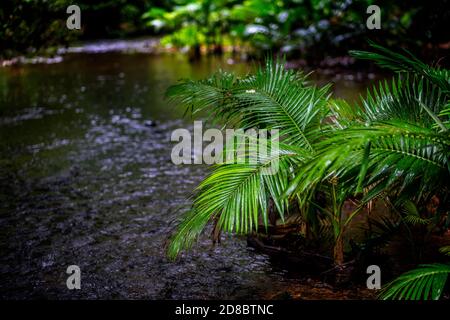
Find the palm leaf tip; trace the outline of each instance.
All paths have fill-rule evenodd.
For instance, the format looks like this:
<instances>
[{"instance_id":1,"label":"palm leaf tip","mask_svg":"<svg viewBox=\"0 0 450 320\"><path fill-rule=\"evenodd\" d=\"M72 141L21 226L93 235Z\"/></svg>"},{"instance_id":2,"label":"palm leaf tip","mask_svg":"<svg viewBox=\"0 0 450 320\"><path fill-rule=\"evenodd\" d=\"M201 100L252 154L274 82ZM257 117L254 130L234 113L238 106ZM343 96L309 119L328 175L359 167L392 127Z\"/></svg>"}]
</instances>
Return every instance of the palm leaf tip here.
<instances>
[{"instance_id":1,"label":"palm leaf tip","mask_svg":"<svg viewBox=\"0 0 450 320\"><path fill-rule=\"evenodd\" d=\"M194 209L192 209L186 213L182 221L179 225L175 233L170 237L166 252L167 255L170 260L175 260L183 250L190 249L202 232L206 225L213 216L214 215L206 215L199 212Z\"/></svg>"}]
</instances>

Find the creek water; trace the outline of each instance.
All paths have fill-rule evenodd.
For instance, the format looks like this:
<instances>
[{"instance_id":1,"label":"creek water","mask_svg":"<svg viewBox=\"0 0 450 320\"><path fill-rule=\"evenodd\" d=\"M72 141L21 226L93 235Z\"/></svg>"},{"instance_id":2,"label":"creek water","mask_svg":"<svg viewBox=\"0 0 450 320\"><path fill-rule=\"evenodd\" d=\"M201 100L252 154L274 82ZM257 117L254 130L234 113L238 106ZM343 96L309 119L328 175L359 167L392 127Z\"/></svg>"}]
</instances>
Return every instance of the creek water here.
<instances>
[{"instance_id":1,"label":"creek water","mask_svg":"<svg viewBox=\"0 0 450 320\"><path fill-rule=\"evenodd\" d=\"M203 78L220 67L243 74L252 70L252 64L231 63L225 58L207 58L192 64L182 55L111 52L101 50L97 52L77 52L65 54L62 62L53 64L29 64L0 68L0 297L4 299L33 298L64 299L86 298L167 299L205 299L264 298L297 283L308 298L308 286L317 290L321 285L290 277L288 272L272 265L269 257L254 251L242 238L227 235L220 245L212 246L208 231L193 249L174 262L165 258L164 246L181 215L177 208L188 203L187 197L206 173L206 167L201 165L174 165L170 158L171 147L170 134L175 128L192 127L193 119L181 117L184 110L168 105L163 96L165 89L181 78ZM337 96L354 99L366 87L366 82L343 77L338 80L334 76L315 76L318 82L335 81L334 91ZM77 264L81 270L81 290L68 290L66 286L66 267Z\"/></svg>"}]
</instances>

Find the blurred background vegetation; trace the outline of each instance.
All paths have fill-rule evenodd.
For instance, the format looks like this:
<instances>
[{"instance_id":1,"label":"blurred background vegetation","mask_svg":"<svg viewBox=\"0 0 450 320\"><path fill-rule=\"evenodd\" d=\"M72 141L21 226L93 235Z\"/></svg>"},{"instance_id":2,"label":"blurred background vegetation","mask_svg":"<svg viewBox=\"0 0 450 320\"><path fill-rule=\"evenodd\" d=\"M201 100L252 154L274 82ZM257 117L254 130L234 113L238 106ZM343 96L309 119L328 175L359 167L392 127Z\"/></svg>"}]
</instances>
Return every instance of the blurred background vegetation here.
<instances>
[{"instance_id":1,"label":"blurred background vegetation","mask_svg":"<svg viewBox=\"0 0 450 320\"><path fill-rule=\"evenodd\" d=\"M448 23L450 19L449 0L433 1L422 0L410 1L380 0L164 0L111 0L107 1L93 0L2 0L0 11L0 57L5 58L21 55L52 54L57 46L68 46L75 41L92 39L123 38L142 36L161 36L161 45L167 48L188 52L192 58L197 58L202 54L220 54L226 51L260 57L268 51L286 54L290 58L301 58L313 64L328 56L346 55L348 49L367 47L367 38L388 46L406 47L425 59L445 56L450 46ZM75 3L81 7L82 31L70 31L64 26L67 18L66 7ZM375 4L381 8L381 30L370 30L366 28L367 6Z\"/></svg>"}]
</instances>

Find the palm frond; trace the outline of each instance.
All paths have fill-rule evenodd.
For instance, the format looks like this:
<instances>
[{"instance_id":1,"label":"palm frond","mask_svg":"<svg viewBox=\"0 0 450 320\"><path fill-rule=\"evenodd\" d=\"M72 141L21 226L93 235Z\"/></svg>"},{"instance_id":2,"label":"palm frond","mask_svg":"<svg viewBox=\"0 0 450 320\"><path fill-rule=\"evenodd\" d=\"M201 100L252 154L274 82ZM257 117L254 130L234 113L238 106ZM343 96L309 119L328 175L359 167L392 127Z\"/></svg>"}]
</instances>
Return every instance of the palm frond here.
<instances>
[{"instance_id":1,"label":"palm frond","mask_svg":"<svg viewBox=\"0 0 450 320\"><path fill-rule=\"evenodd\" d=\"M408 51L405 49L403 54L395 52L374 43L370 43L375 50L375 52L361 51L354 50L350 51L351 55L359 59L372 60L382 67L390 69L397 72L408 72L420 75L428 79L440 88L448 95L450 94L450 72L449 70L436 67L432 67L427 65L418 59Z\"/></svg>"},{"instance_id":2,"label":"palm frond","mask_svg":"<svg viewBox=\"0 0 450 320\"><path fill-rule=\"evenodd\" d=\"M428 264L419 266L419 268L411 270L403 274L390 283L384 288L382 290L380 297L385 300L392 299L419 300L423 299L426 300L430 299L434 300L438 300L442 294L450 271L450 265L446 264Z\"/></svg>"},{"instance_id":3,"label":"palm frond","mask_svg":"<svg viewBox=\"0 0 450 320\"><path fill-rule=\"evenodd\" d=\"M353 105L342 99L330 99L328 104L330 109L330 120L333 125L338 129L343 129L350 126L354 125L356 123L362 123L366 121L367 117L364 110L361 106L357 104Z\"/></svg>"},{"instance_id":4,"label":"palm frond","mask_svg":"<svg viewBox=\"0 0 450 320\"><path fill-rule=\"evenodd\" d=\"M250 77L243 81L235 97L239 100L242 116L250 127L254 127L280 130L280 135L286 137L285 142L313 150L312 141L315 137L314 130L319 126L326 112L326 100L328 99L329 85L321 88L306 85L304 78L300 83L297 74L291 70L286 70L282 64L269 61L263 69L259 69L254 77Z\"/></svg>"},{"instance_id":5,"label":"palm frond","mask_svg":"<svg viewBox=\"0 0 450 320\"><path fill-rule=\"evenodd\" d=\"M403 215L403 221L412 225L426 225L431 223L432 219L428 218L429 219L423 218L421 217L416 205L411 201L410 200L406 200L401 203L400 207L400 211Z\"/></svg>"},{"instance_id":6,"label":"palm frond","mask_svg":"<svg viewBox=\"0 0 450 320\"><path fill-rule=\"evenodd\" d=\"M367 201L375 197L378 191L392 190L398 195L412 190L419 197L435 191L441 191L447 187L449 177L448 164L450 145L450 136L445 133L436 133L433 129L424 128L401 121L392 121L388 122L381 122L368 127L356 127L334 131L332 136L316 144L317 152L313 158L299 168L286 193L307 193L312 187L321 183L330 178L337 177L341 184L356 187L355 178L361 173L362 165L367 166L363 171L365 177L363 186L373 186L366 199ZM367 145L370 141L370 151L367 155Z\"/></svg>"},{"instance_id":7,"label":"palm frond","mask_svg":"<svg viewBox=\"0 0 450 320\"><path fill-rule=\"evenodd\" d=\"M443 122L447 129L450 129L450 100L449 100L440 112L439 114L440 120L441 118Z\"/></svg>"},{"instance_id":8,"label":"palm frond","mask_svg":"<svg viewBox=\"0 0 450 320\"><path fill-rule=\"evenodd\" d=\"M394 78L390 82L386 80L380 83L367 92L366 98L362 99L362 104L359 108L364 110L364 116L365 120L370 122L396 119L405 120L427 126L432 126L435 122L440 124L446 119L442 115L442 121L439 117L447 101L448 97L437 87L429 80L415 76L407 75Z\"/></svg>"},{"instance_id":9,"label":"palm frond","mask_svg":"<svg viewBox=\"0 0 450 320\"><path fill-rule=\"evenodd\" d=\"M244 129L255 128L275 129L280 130L280 136L285 137L287 142L312 150L312 144L311 140L315 138L314 131L320 124L327 110L326 104L329 94L329 85L319 88L308 85L306 76L292 70L287 70L281 61L274 62L269 59L263 69L259 68L255 75L248 76L242 79L238 79L229 74L222 72L218 73L208 80L198 81L185 81L168 89L167 94L170 100L175 101L194 112L209 111L214 119L219 119L227 125Z\"/></svg>"},{"instance_id":10,"label":"palm frond","mask_svg":"<svg viewBox=\"0 0 450 320\"><path fill-rule=\"evenodd\" d=\"M439 250L439 252L447 256L450 256L450 246L443 246L445 247L441 247Z\"/></svg>"},{"instance_id":11,"label":"palm frond","mask_svg":"<svg viewBox=\"0 0 450 320\"><path fill-rule=\"evenodd\" d=\"M237 153L242 159L234 159L217 165L208 177L197 187L191 211L186 214L175 235L170 242L168 250L169 257L175 258L181 250L189 248L197 238L208 222L213 219L218 219L217 227L224 231L245 234L258 229L259 219L267 228L268 222L268 207L269 199L273 199L277 207L279 213L283 216L288 204L286 200L281 199L280 195L287 186L289 179L290 168L295 162L302 161L307 155L303 149L295 148L281 144L278 151L267 155L262 155L256 150L249 149L248 153ZM268 173L267 169L276 161L278 169Z\"/></svg>"},{"instance_id":12,"label":"palm frond","mask_svg":"<svg viewBox=\"0 0 450 320\"><path fill-rule=\"evenodd\" d=\"M235 87L240 80L233 74L223 71L217 71L214 75L207 79L197 81L186 79L181 81L177 84L170 86L166 91L165 95L169 102L175 103L185 108L186 113L190 113L193 115L207 111L211 119L215 121L222 121L226 123L232 122L233 120L238 121L239 116L237 113L238 105L233 96Z\"/></svg>"}]
</instances>

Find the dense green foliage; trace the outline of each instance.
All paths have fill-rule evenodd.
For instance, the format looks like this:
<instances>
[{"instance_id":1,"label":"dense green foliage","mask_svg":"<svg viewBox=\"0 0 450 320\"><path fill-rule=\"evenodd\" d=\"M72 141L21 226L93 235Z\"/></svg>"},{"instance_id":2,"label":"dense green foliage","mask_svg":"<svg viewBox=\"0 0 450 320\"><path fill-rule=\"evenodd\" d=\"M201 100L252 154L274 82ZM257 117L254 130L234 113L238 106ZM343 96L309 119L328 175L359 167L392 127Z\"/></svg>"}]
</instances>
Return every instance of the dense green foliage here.
<instances>
[{"instance_id":1,"label":"dense green foliage","mask_svg":"<svg viewBox=\"0 0 450 320\"><path fill-rule=\"evenodd\" d=\"M163 43L181 47L185 46L192 47L203 45L210 51L220 51L221 46L250 47L256 53L269 50L298 55L300 53L309 60L319 60L331 52L335 55L346 54L349 47L364 45L366 37L390 45L394 43L415 47L449 42L445 22L448 17L448 10L441 10L448 5L447 1L432 3L425 1L410 2L361 0L357 1L347 0L340 1L324 0L287 0L283 1L257 0L238 1L234 0L178 0L168 9L152 7L144 16L155 30L171 33L163 38ZM367 9L370 4L377 4L382 10L382 30L370 30L366 27Z\"/></svg>"},{"instance_id":2,"label":"dense green foliage","mask_svg":"<svg viewBox=\"0 0 450 320\"><path fill-rule=\"evenodd\" d=\"M65 11L70 2L65 0L55 1L32 0L26 1L15 1L7 0L2 2L0 9L0 58L13 56L18 53L33 54L47 48L65 44L74 39L75 33L69 33L65 25Z\"/></svg>"},{"instance_id":3,"label":"dense green foliage","mask_svg":"<svg viewBox=\"0 0 450 320\"><path fill-rule=\"evenodd\" d=\"M48 49L54 49L59 46L64 46L78 39L106 38L140 34L148 31L141 14L157 3L160 5L165 3L160 1L142 0L111 0L107 1L99 0L83 0L74 2L67 0L3 0L0 9L0 58L5 58L20 54L26 54L30 55L47 53ZM66 12L67 6L77 4L81 10L82 30L67 30L66 25L66 20L69 15Z\"/></svg>"},{"instance_id":4,"label":"dense green foliage","mask_svg":"<svg viewBox=\"0 0 450 320\"><path fill-rule=\"evenodd\" d=\"M367 7L376 1L370 0L281 0L277 1L265 0L110 0L77 0L82 12L82 30L75 32L64 27L67 16L65 9L73 2L66 0L4 0L0 9L0 56L7 57L17 54L34 54L42 49L66 44L78 39L109 38L142 35L162 35L162 44L178 48L188 48L194 57L198 57L202 51L221 53L225 48L261 56L267 51L280 52L296 58L302 57L311 62L317 62L327 56L345 55L350 47L364 47L367 37L386 45L399 45L414 49L427 49L420 55L440 56L450 40L447 30L447 23L449 19L448 0L436 2L426 1L403 2L386 0L375 2L381 8L381 30L370 30L366 27Z\"/></svg>"},{"instance_id":5,"label":"dense green foliage","mask_svg":"<svg viewBox=\"0 0 450 320\"><path fill-rule=\"evenodd\" d=\"M157 5L164 5L170 1L142 0L83 0L77 2L83 14L83 31L82 38L105 38L120 37L145 34L149 31L142 19L142 13Z\"/></svg>"},{"instance_id":6,"label":"dense green foliage","mask_svg":"<svg viewBox=\"0 0 450 320\"><path fill-rule=\"evenodd\" d=\"M231 74L219 72L210 79L198 82L185 81L170 88L167 93L170 98L195 113L206 109L228 127L278 129L280 133L280 152L270 158L260 157L255 150L244 156L248 159L252 156L258 159L258 163L227 162L217 165L196 190L193 204L170 243L168 251L170 257L175 258L182 249L190 247L209 221L215 221L215 228L240 234L259 232L257 226L262 223L267 229L271 200L275 205L275 211L282 219L299 209L302 218L301 224L318 238L325 236L322 226L331 226L335 264L343 265L347 229L352 219L363 211L363 207L376 201L382 201L391 210L399 213L401 223L411 227L415 225L427 225L426 232L432 233L449 226L441 223L448 220L450 130L448 114L450 91L450 70L425 65L409 54L399 54L373 44L374 52L351 52L358 57L372 60L397 72L397 77L374 86L360 103L351 105L344 101L330 98L329 86L319 87L309 84L306 76L284 68L282 63L269 61L253 75L238 79ZM266 176L262 170L276 158L280 164L280 169L275 175ZM347 200L358 204L352 212L346 214L342 208ZM394 290L399 290L402 279L408 278L409 273L393 285ZM326 197L325 203L316 201L321 194ZM443 290L433 289L432 298ZM439 286L445 280L442 275L437 281ZM385 297L397 297L396 293L388 293ZM420 297L422 293L415 293L413 297Z\"/></svg>"}]
</instances>

